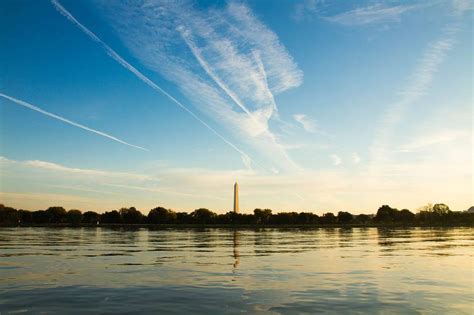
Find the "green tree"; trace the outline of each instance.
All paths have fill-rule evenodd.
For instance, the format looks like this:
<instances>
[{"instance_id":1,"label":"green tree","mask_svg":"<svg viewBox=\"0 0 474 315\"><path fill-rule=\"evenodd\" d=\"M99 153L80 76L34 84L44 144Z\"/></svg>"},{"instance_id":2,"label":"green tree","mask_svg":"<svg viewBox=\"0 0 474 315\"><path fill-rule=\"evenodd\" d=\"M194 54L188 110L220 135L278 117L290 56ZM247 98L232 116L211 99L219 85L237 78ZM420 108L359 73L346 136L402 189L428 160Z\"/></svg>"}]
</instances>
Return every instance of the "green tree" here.
<instances>
[{"instance_id":1,"label":"green tree","mask_svg":"<svg viewBox=\"0 0 474 315\"><path fill-rule=\"evenodd\" d=\"M313 213L309 212L302 212L298 214L298 223L301 224L315 224L319 223L319 216Z\"/></svg>"},{"instance_id":2,"label":"green tree","mask_svg":"<svg viewBox=\"0 0 474 315\"><path fill-rule=\"evenodd\" d=\"M2 203L0 206L0 224L9 225L15 225L19 224L20 216L17 210L11 207L5 207Z\"/></svg>"},{"instance_id":3,"label":"green tree","mask_svg":"<svg viewBox=\"0 0 474 315\"><path fill-rule=\"evenodd\" d=\"M189 214L185 212L178 212L176 213L177 219L177 223L182 224L186 224L193 223L193 219L190 214Z\"/></svg>"},{"instance_id":4,"label":"green tree","mask_svg":"<svg viewBox=\"0 0 474 315\"><path fill-rule=\"evenodd\" d=\"M218 215L217 218L217 223L224 224L246 224L250 222L255 223L254 217L250 215L244 215L240 213L236 213L232 211L230 211L222 215ZM251 218L248 217L250 216Z\"/></svg>"},{"instance_id":5,"label":"green tree","mask_svg":"<svg viewBox=\"0 0 474 315\"><path fill-rule=\"evenodd\" d=\"M93 211L87 211L83 214L82 221L83 223L90 224L98 224L96 223L100 221L100 215L97 213Z\"/></svg>"},{"instance_id":6,"label":"green tree","mask_svg":"<svg viewBox=\"0 0 474 315\"><path fill-rule=\"evenodd\" d=\"M407 209L403 209L397 213L396 221L402 223L411 223L415 221L415 214L410 211Z\"/></svg>"},{"instance_id":7,"label":"green tree","mask_svg":"<svg viewBox=\"0 0 474 315\"><path fill-rule=\"evenodd\" d=\"M436 204L434 205L432 210L435 214L440 215L447 215L451 212L450 208L446 204L440 203L441 204Z\"/></svg>"},{"instance_id":8,"label":"green tree","mask_svg":"<svg viewBox=\"0 0 474 315\"><path fill-rule=\"evenodd\" d=\"M191 214L194 223L206 224L213 223L214 223L214 221L217 216L215 213L207 209L203 208L201 208L194 210Z\"/></svg>"},{"instance_id":9,"label":"green tree","mask_svg":"<svg viewBox=\"0 0 474 315\"><path fill-rule=\"evenodd\" d=\"M131 208L121 208L119 212L123 223L130 224L137 224L142 223L143 217L142 213L139 211L134 207L129 207Z\"/></svg>"},{"instance_id":10,"label":"green tree","mask_svg":"<svg viewBox=\"0 0 474 315\"><path fill-rule=\"evenodd\" d=\"M352 222L353 220L353 216L349 212L339 211L337 217L337 222L341 224L347 224Z\"/></svg>"},{"instance_id":11,"label":"green tree","mask_svg":"<svg viewBox=\"0 0 474 315\"><path fill-rule=\"evenodd\" d=\"M421 207L419 212L417 215L418 221L423 224L447 224L451 222L451 221L455 221L457 216L456 217L446 204L441 203L439 204L431 205L431 204Z\"/></svg>"},{"instance_id":12,"label":"green tree","mask_svg":"<svg viewBox=\"0 0 474 315\"><path fill-rule=\"evenodd\" d=\"M297 212L282 212L278 213L274 216L272 218L275 223L280 224L293 224L298 223L299 216Z\"/></svg>"},{"instance_id":13,"label":"green tree","mask_svg":"<svg viewBox=\"0 0 474 315\"><path fill-rule=\"evenodd\" d=\"M384 205L379 208L375 217L374 216L374 220L375 222L384 223L391 223L395 222L398 212L398 210L387 205Z\"/></svg>"},{"instance_id":14,"label":"green tree","mask_svg":"<svg viewBox=\"0 0 474 315\"><path fill-rule=\"evenodd\" d=\"M371 216L366 214L360 214L356 216L355 217L354 221L357 223L361 224L365 224L370 223L371 219Z\"/></svg>"},{"instance_id":15,"label":"green tree","mask_svg":"<svg viewBox=\"0 0 474 315\"><path fill-rule=\"evenodd\" d=\"M254 215L255 223L260 224L265 224L269 222L271 218L272 214L272 210L268 209L263 209L265 210L259 209L258 208L254 210Z\"/></svg>"},{"instance_id":16,"label":"green tree","mask_svg":"<svg viewBox=\"0 0 474 315\"><path fill-rule=\"evenodd\" d=\"M323 215L320 219L320 222L323 224L335 224L337 220L336 216L333 213L329 212L324 214Z\"/></svg>"},{"instance_id":17,"label":"green tree","mask_svg":"<svg viewBox=\"0 0 474 315\"><path fill-rule=\"evenodd\" d=\"M80 210L74 209L72 209L68 211L66 215L67 221L68 223L76 225L80 224L82 220L83 216Z\"/></svg>"},{"instance_id":18,"label":"green tree","mask_svg":"<svg viewBox=\"0 0 474 315\"><path fill-rule=\"evenodd\" d=\"M102 223L115 224L122 223L122 219L120 213L116 210L111 210L113 211L108 211L100 215L100 222Z\"/></svg>"},{"instance_id":19,"label":"green tree","mask_svg":"<svg viewBox=\"0 0 474 315\"><path fill-rule=\"evenodd\" d=\"M423 206L418 209L419 212L432 212L433 210L433 205L430 203L426 204L428 205Z\"/></svg>"},{"instance_id":20,"label":"green tree","mask_svg":"<svg viewBox=\"0 0 474 315\"><path fill-rule=\"evenodd\" d=\"M155 208L150 210L150 211L147 218L148 218L148 222L154 224L166 224L175 223L177 218L177 214L174 211L166 209L162 207L157 207Z\"/></svg>"},{"instance_id":21,"label":"green tree","mask_svg":"<svg viewBox=\"0 0 474 315\"><path fill-rule=\"evenodd\" d=\"M48 211L42 210L37 210L39 211L34 211L32 214L32 221L37 224L42 224L50 222L50 217L47 212Z\"/></svg>"},{"instance_id":22,"label":"green tree","mask_svg":"<svg viewBox=\"0 0 474 315\"><path fill-rule=\"evenodd\" d=\"M46 211L46 213L49 217L49 223L62 223L66 221L66 216L67 212L63 207L57 206L52 206L54 207L49 207Z\"/></svg>"},{"instance_id":23,"label":"green tree","mask_svg":"<svg viewBox=\"0 0 474 315\"><path fill-rule=\"evenodd\" d=\"M19 219L20 223L33 223L33 216L31 211L23 210L18 210Z\"/></svg>"}]
</instances>

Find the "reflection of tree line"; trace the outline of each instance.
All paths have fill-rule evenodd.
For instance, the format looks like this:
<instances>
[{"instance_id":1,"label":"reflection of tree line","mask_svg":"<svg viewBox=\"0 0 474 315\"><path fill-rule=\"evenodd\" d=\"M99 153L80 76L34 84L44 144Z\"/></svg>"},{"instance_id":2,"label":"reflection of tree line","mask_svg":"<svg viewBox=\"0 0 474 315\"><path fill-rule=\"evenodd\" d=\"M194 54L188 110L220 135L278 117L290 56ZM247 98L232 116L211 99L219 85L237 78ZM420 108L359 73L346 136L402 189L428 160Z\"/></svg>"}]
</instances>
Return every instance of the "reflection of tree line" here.
<instances>
[{"instance_id":1,"label":"reflection of tree line","mask_svg":"<svg viewBox=\"0 0 474 315\"><path fill-rule=\"evenodd\" d=\"M474 213L468 212L451 211L447 205L443 204L427 205L420 209L416 214L407 209L399 210L386 205L380 207L375 215L360 214L356 215L341 210L336 214L329 212L320 216L309 212L282 212L273 214L271 209L255 209L252 214L246 214L230 212L223 214L217 214L207 209L201 208L190 213L184 212L176 212L172 210L159 207L150 210L148 215L144 215L134 207L108 211L101 214L91 211L83 212L75 209L67 211L62 207L51 207L45 210L30 211L8 207L0 204L0 224L4 225L33 224L179 224L198 224L202 225L223 224L252 225L474 225Z\"/></svg>"},{"instance_id":2,"label":"reflection of tree line","mask_svg":"<svg viewBox=\"0 0 474 315\"><path fill-rule=\"evenodd\" d=\"M437 249L441 249L445 250L461 246L458 242L453 242L453 238L456 234L455 230L448 228L440 227L421 229L404 228L392 229L384 227L379 227L377 230L377 236L378 244L383 252L392 252L400 250L415 250L419 254L423 249L428 250L430 254L438 254L434 251ZM421 242L426 243L422 246L419 246ZM443 255L451 255L448 253L444 252Z\"/></svg>"}]
</instances>

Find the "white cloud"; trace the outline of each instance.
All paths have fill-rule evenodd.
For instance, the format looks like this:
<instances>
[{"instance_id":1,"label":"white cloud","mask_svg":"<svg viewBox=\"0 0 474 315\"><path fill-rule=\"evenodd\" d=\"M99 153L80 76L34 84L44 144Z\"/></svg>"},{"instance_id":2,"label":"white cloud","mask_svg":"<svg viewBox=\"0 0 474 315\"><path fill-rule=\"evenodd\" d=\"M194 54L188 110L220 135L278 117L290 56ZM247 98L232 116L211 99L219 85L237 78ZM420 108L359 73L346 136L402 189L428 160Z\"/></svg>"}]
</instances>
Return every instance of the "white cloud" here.
<instances>
[{"instance_id":1,"label":"white cloud","mask_svg":"<svg viewBox=\"0 0 474 315\"><path fill-rule=\"evenodd\" d=\"M158 193L168 195L176 195L182 197L188 197L198 199L211 199L222 200L225 198L209 195L205 195L196 193L196 194L182 192L170 190L169 188L160 188L152 187L134 186L129 185L111 184L106 184L106 185L114 187L122 188L126 190L137 190L155 193Z\"/></svg>"},{"instance_id":2,"label":"white cloud","mask_svg":"<svg viewBox=\"0 0 474 315\"><path fill-rule=\"evenodd\" d=\"M442 130L429 134L424 134L419 136L407 143L401 146L400 150L404 152L409 152L426 149L433 146L440 145L452 142L461 139L469 137L470 133L466 130L446 129L447 130Z\"/></svg>"},{"instance_id":3,"label":"white cloud","mask_svg":"<svg viewBox=\"0 0 474 315\"><path fill-rule=\"evenodd\" d=\"M304 0L296 3L293 16L292 16L295 20L299 21L319 15L320 11L320 5L325 1L321 0Z\"/></svg>"},{"instance_id":4,"label":"white cloud","mask_svg":"<svg viewBox=\"0 0 474 315\"><path fill-rule=\"evenodd\" d=\"M81 185L77 186L73 185L63 185L49 184L45 184L43 183L42 185L55 188L61 188L59 189L78 191L83 192L94 193L110 195L118 195L118 193L114 192L88 188L87 186L83 186Z\"/></svg>"},{"instance_id":5,"label":"white cloud","mask_svg":"<svg viewBox=\"0 0 474 315\"><path fill-rule=\"evenodd\" d=\"M74 168L68 167L58 164L44 161L35 160L21 162L28 166L33 167L38 169L42 169L50 171L55 171L73 174L89 176L104 177L114 177L131 179L140 180L149 180L153 178L148 175L130 173L116 172L105 171L99 170L78 168Z\"/></svg>"},{"instance_id":6,"label":"white cloud","mask_svg":"<svg viewBox=\"0 0 474 315\"><path fill-rule=\"evenodd\" d=\"M407 12L418 8L418 6L412 5L403 5L389 6L380 3L373 5L359 8L346 12L331 16L325 17L326 20L340 24L349 26L370 24L391 22L395 22L400 20L401 15Z\"/></svg>"},{"instance_id":7,"label":"white cloud","mask_svg":"<svg viewBox=\"0 0 474 315\"><path fill-rule=\"evenodd\" d=\"M470 0L453 0L452 3L454 9L454 13L458 15L461 15L468 11L473 9L474 7L474 3Z\"/></svg>"},{"instance_id":8,"label":"white cloud","mask_svg":"<svg viewBox=\"0 0 474 315\"><path fill-rule=\"evenodd\" d=\"M322 19L335 23L348 26L355 26L388 23L399 22L403 15L411 11L424 9L431 6L451 4L452 8L445 7L449 13L459 16L474 8L474 3L470 0L434 1L417 1L409 3L408 2L397 4L387 1L372 1L371 5L361 6L342 12L334 12L339 11L340 3L336 1L314 0L303 0L297 2L294 8L294 12L292 16L295 20L299 21L316 17ZM362 2L353 2L343 3L350 5L363 3Z\"/></svg>"},{"instance_id":9,"label":"white cloud","mask_svg":"<svg viewBox=\"0 0 474 315\"><path fill-rule=\"evenodd\" d=\"M358 153L354 152L351 155L351 159L354 164L359 164L361 160L360 155L359 157Z\"/></svg>"},{"instance_id":10,"label":"white cloud","mask_svg":"<svg viewBox=\"0 0 474 315\"><path fill-rule=\"evenodd\" d=\"M138 59L148 68L159 73L176 84L195 106L233 133L238 138L252 145L273 164L283 169L300 169L289 156L284 146L269 126L269 121L274 118L277 123L278 111L274 96L287 90L299 86L303 78L303 74L279 40L277 35L259 20L245 4L231 2L223 7L200 10L185 2L150 2L145 6L103 1L98 3L121 39L134 55Z\"/></svg>"},{"instance_id":11,"label":"white cloud","mask_svg":"<svg viewBox=\"0 0 474 315\"><path fill-rule=\"evenodd\" d=\"M252 163L251 159L247 156L245 155L241 155L241 158L243 163L248 170L252 170Z\"/></svg>"},{"instance_id":12,"label":"white cloud","mask_svg":"<svg viewBox=\"0 0 474 315\"><path fill-rule=\"evenodd\" d=\"M32 200L34 203L32 209L37 209L43 206L44 208L52 205L51 202L61 203L61 205L68 206L74 209L79 204L85 204L94 200L90 198L85 198L72 195L59 194L39 193L21 193L1 192L0 190L0 196L2 200L6 200L12 202L19 202L27 200L31 202ZM44 204L45 206L41 205ZM40 204L37 203L40 202Z\"/></svg>"},{"instance_id":13,"label":"white cloud","mask_svg":"<svg viewBox=\"0 0 474 315\"><path fill-rule=\"evenodd\" d=\"M0 166L2 170L14 169L15 167L30 168L47 171L51 173L60 173L67 174L68 177L73 175L91 178L98 180L101 178L112 178L126 180L133 180L144 181L153 180L153 177L149 175L132 173L118 172L99 170L69 167L59 164L46 161L36 160L17 161L8 159L4 157L0 156Z\"/></svg>"},{"instance_id":14,"label":"white cloud","mask_svg":"<svg viewBox=\"0 0 474 315\"><path fill-rule=\"evenodd\" d=\"M163 94L171 100L176 105L184 110L218 137L239 153L245 155L249 156L245 153L233 143L199 117L187 107L139 71L124 59L115 51L91 31L81 23L67 10L56 0L50 0L56 9L70 21L78 27L93 40L99 43L108 54L112 58L121 65L136 76L142 81L156 91Z\"/></svg>"},{"instance_id":15,"label":"white cloud","mask_svg":"<svg viewBox=\"0 0 474 315\"><path fill-rule=\"evenodd\" d=\"M349 26L354 26L384 23L396 22L400 21L402 15L410 11L421 8L421 5L408 5L404 4L396 5L391 5L387 3L376 3L371 5L360 7L344 12L334 13L336 9L333 1L333 3L322 0L307 0L296 3L293 18L299 21L315 17L339 24Z\"/></svg>"},{"instance_id":16,"label":"white cloud","mask_svg":"<svg viewBox=\"0 0 474 315\"><path fill-rule=\"evenodd\" d=\"M10 96L0 93L0 97L2 97L16 104L32 110L65 123L101 136L122 144L142 150L149 151L148 149L126 142L122 140L104 132L91 128L70 120L60 116L44 110L38 107L26 102Z\"/></svg>"},{"instance_id":17,"label":"white cloud","mask_svg":"<svg viewBox=\"0 0 474 315\"><path fill-rule=\"evenodd\" d=\"M371 147L371 167L373 172L381 168L388 158L387 152L390 148L389 143L391 139L394 128L401 120L408 108L417 102L427 91L440 65L444 60L447 54L452 48L455 42L454 37L458 30L457 26L449 26L444 28L441 37L437 40L429 44L423 56L414 71L409 82L405 88L400 91L401 99L387 108L377 124L375 138Z\"/></svg>"},{"instance_id":18,"label":"white cloud","mask_svg":"<svg viewBox=\"0 0 474 315\"><path fill-rule=\"evenodd\" d=\"M318 131L317 125L316 121L308 117L304 114L294 114L293 116L294 120L300 124L301 124L302 128L308 132L315 133Z\"/></svg>"},{"instance_id":19,"label":"white cloud","mask_svg":"<svg viewBox=\"0 0 474 315\"><path fill-rule=\"evenodd\" d=\"M330 157L332 161L334 166L336 166L341 165L342 161L342 158L339 156L335 154L331 154L333 155L330 155Z\"/></svg>"}]
</instances>

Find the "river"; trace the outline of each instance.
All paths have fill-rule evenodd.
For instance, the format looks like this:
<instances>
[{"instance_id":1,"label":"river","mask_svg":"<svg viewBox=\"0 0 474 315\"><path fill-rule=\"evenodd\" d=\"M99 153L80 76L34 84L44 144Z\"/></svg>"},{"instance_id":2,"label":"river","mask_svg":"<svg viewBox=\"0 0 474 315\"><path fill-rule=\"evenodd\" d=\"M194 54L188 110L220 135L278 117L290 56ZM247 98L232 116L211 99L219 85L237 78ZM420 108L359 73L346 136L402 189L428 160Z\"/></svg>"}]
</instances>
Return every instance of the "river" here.
<instances>
[{"instance_id":1,"label":"river","mask_svg":"<svg viewBox=\"0 0 474 315\"><path fill-rule=\"evenodd\" d=\"M0 314L19 313L38 313L61 314L90 313L110 314L123 313L233 314L238 313L270 314L333 313L405 313L474 314L473 264L474 248L474 228L347 228L295 229L241 229L237 230L217 228L195 229L115 229L98 228L0 228Z\"/></svg>"}]
</instances>

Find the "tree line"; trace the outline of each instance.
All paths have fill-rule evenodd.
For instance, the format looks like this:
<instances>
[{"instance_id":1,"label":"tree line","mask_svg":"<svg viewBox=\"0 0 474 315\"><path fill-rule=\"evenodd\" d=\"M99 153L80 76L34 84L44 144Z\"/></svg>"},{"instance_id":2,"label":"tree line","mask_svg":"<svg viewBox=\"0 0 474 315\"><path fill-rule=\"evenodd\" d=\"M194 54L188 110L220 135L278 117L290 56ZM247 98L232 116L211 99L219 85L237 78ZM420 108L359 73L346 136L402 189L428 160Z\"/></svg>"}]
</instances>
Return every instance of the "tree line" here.
<instances>
[{"instance_id":1,"label":"tree line","mask_svg":"<svg viewBox=\"0 0 474 315\"><path fill-rule=\"evenodd\" d=\"M255 209L252 214L245 214L230 212L223 214L218 214L204 208L197 209L189 213L185 212L178 212L161 207L152 208L146 216L134 207L126 208L99 213L92 211L81 212L80 210L74 209L68 211L62 207L56 206L43 210L32 211L17 209L0 204L0 225L9 226L24 225L61 224L79 225L120 224L190 224L208 225L217 224L225 225L229 224L246 225L474 225L474 213L465 211L451 211L447 205L443 204L428 205L419 209L416 214L407 209L398 210L387 205L381 206L375 215L362 214L354 215L345 211L340 211L336 214L329 212L319 215L309 212L280 212L275 214L269 209Z\"/></svg>"}]
</instances>

